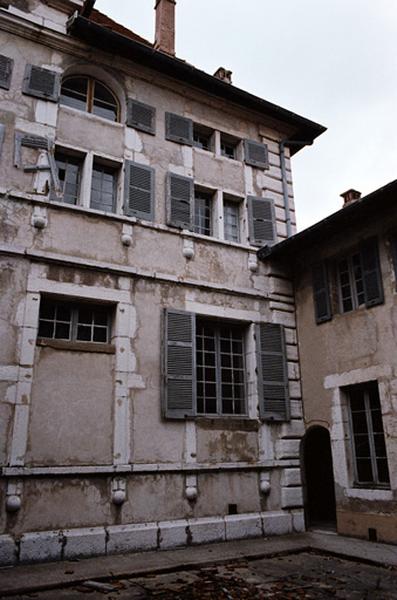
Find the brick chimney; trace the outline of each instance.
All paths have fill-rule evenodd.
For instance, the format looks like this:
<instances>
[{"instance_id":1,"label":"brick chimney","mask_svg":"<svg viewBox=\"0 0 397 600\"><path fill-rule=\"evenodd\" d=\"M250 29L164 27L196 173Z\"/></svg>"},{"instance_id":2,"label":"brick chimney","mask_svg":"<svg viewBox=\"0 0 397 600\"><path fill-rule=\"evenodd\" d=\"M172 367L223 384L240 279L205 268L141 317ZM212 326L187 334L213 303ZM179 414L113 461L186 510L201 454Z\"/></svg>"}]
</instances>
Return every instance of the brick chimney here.
<instances>
[{"instance_id":1,"label":"brick chimney","mask_svg":"<svg viewBox=\"0 0 397 600\"><path fill-rule=\"evenodd\" d=\"M352 203L361 198L361 192L358 191L353 189L350 189L340 195L343 198L344 202L344 206L348 206L347 205Z\"/></svg>"},{"instance_id":2,"label":"brick chimney","mask_svg":"<svg viewBox=\"0 0 397 600\"><path fill-rule=\"evenodd\" d=\"M175 55L175 8L176 0L155 0L156 22L155 45L155 49L164 52L173 56Z\"/></svg>"},{"instance_id":3,"label":"brick chimney","mask_svg":"<svg viewBox=\"0 0 397 600\"><path fill-rule=\"evenodd\" d=\"M215 77L227 83L231 84L232 82L232 71L228 70L223 67L219 67L215 73L214 72L214 77Z\"/></svg>"}]
</instances>

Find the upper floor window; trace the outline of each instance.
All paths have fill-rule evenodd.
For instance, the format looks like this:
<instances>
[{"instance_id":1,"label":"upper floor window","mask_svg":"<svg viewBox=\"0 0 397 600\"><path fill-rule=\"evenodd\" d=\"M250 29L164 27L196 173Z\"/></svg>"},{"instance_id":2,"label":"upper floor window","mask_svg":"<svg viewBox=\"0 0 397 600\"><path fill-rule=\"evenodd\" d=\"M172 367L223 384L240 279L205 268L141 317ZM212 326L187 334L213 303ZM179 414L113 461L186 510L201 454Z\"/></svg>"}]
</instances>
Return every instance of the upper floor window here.
<instances>
[{"instance_id":1,"label":"upper floor window","mask_svg":"<svg viewBox=\"0 0 397 600\"><path fill-rule=\"evenodd\" d=\"M83 158L81 157L65 153L61 151L57 150L55 154L55 159L58 171L58 176L63 196L63 201L67 203L76 205L78 203L80 184L83 162Z\"/></svg>"},{"instance_id":2,"label":"upper floor window","mask_svg":"<svg viewBox=\"0 0 397 600\"><path fill-rule=\"evenodd\" d=\"M119 104L112 92L102 83L90 77L82 76L74 76L65 79L62 84L60 100L61 104L87 112L91 113L114 122L119 121Z\"/></svg>"}]
</instances>

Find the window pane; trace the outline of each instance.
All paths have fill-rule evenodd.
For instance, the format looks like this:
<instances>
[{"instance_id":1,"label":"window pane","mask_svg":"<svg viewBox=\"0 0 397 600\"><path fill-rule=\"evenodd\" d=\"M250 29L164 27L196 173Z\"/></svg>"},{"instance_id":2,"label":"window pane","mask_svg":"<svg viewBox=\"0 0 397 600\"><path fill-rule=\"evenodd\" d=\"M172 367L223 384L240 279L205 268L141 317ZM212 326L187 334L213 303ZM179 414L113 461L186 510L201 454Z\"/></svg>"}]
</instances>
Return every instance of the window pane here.
<instances>
[{"instance_id":1,"label":"window pane","mask_svg":"<svg viewBox=\"0 0 397 600\"><path fill-rule=\"evenodd\" d=\"M63 339L67 340L70 339L70 324L57 322L55 325L55 336L53 336L57 339Z\"/></svg>"},{"instance_id":2,"label":"window pane","mask_svg":"<svg viewBox=\"0 0 397 600\"><path fill-rule=\"evenodd\" d=\"M105 327L94 327L94 330L93 341L98 342L106 343L108 341L107 336L107 328Z\"/></svg>"},{"instance_id":3,"label":"window pane","mask_svg":"<svg viewBox=\"0 0 397 600\"><path fill-rule=\"evenodd\" d=\"M225 239L229 241L239 242L239 206L237 202L225 202L224 207L224 231Z\"/></svg>"},{"instance_id":4,"label":"window pane","mask_svg":"<svg viewBox=\"0 0 397 600\"><path fill-rule=\"evenodd\" d=\"M211 195L199 192L196 192L195 196L194 207L194 226L193 228L194 232L199 233L203 235L211 235Z\"/></svg>"},{"instance_id":5,"label":"window pane","mask_svg":"<svg viewBox=\"0 0 397 600\"><path fill-rule=\"evenodd\" d=\"M40 320L39 324L38 337L53 338L54 336L54 324L53 322Z\"/></svg>"},{"instance_id":6,"label":"window pane","mask_svg":"<svg viewBox=\"0 0 397 600\"><path fill-rule=\"evenodd\" d=\"M358 481L362 483L373 483L373 475L371 463L371 459L357 459L357 469Z\"/></svg>"},{"instance_id":7,"label":"window pane","mask_svg":"<svg viewBox=\"0 0 397 600\"><path fill-rule=\"evenodd\" d=\"M91 198L91 208L108 212L112 212L115 210L116 192L116 183L117 171L110 167L94 163L92 179Z\"/></svg>"},{"instance_id":8,"label":"window pane","mask_svg":"<svg viewBox=\"0 0 397 600\"><path fill-rule=\"evenodd\" d=\"M80 110L87 111L87 99L88 79L84 77L74 77L72 78L66 79L62 85L61 90L60 103Z\"/></svg>"},{"instance_id":9,"label":"window pane","mask_svg":"<svg viewBox=\"0 0 397 600\"><path fill-rule=\"evenodd\" d=\"M58 169L58 176L63 193L63 201L72 204L77 204L79 194L80 176L83 161L79 158L66 155L60 152L56 152L55 159Z\"/></svg>"},{"instance_id":10,"label":"window pane","mask_svg":"<svg viewBox=\"0 0 397 600\"><path fill-rule=\"evenodd\" d=\"M389 471L388 468L387 459L383 458L385 459L377 459L377 463L378 477L380 483L386 484L390 483Z\"/></svg>"},{"instance_id":11,"label":"window pane","mask_svg":"<svg viewBox=\"0 0 397 600\"><path fill-rule=\"evenodd\" d=\"M93 113L97 115L112 121L117 121L118 113L118 106L116 101L114 97L108 89L99 82L95 82L94 87L93 109Z\"/></svg>"},{"instance_id":12,"label":"window pane","mask_svg":"<svg viewBox=\"0 0 397 600\"><path fill-rule=\"evenodd\" d=\"M92 333L91 326L85 325L78 325L76 339L82 341L92 341Z\"/></svg>"}]
</instances>

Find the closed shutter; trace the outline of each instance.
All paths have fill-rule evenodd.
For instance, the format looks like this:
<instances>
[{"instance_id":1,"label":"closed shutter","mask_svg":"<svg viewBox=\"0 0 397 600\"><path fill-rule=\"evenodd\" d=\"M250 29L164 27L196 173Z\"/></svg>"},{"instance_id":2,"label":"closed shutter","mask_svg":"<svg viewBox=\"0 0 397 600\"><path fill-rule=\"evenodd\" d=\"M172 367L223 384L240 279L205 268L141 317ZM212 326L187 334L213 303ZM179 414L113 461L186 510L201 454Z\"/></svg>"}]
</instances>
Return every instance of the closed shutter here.
<instances>
[{"instance_id":1,"label":"closed shutter","mask_svg":"<svg viewBox=\"0 0 397 600\"><path fill-rule=\"evenodd\" d=\"M264 169L269 169L268 154L268 149L267 145L255 141L249 140L244 140L245 158L245 163L252 166Z\"/></svg>"},{"instance_id":2,"label":"closed shutter","mask_svg":"<svg viewBox=\"0 0 397 600\"><path fill-rule=\"evenodd\" d=\"M313 266L312 273L312 281L316 323L318 324L332 319L332 315L328 279L327 267L324 261Z\"/></svg>"},{"instance_id":3,"label":"closed shutter","mask_svg":"<svg viewBox=\"0 0 397 600\"><path fill-rule=\"evenodd\" d=\"M168 418L182 419L188 416L194 416L196 403L195 342L195 315L188 312L166 309L165 314L164 351L164 362L163 415Z\"/></svg>"},{"instance_id":4,"label":"closed shutter","mask_svg":"<svg viewBox=\"0 0 397 600\"><path fill-rule=\"evenodd\" d=\"M190 119L171 113L166 112L166 139L183 144L189 145L193 145L193 123Z\"/></svg>"},{"instance_id":5,"label":"closed shutter","mask_svg":"<svg viewBox=\"0 0 397 600\"><path fill-rule=\"evenodd\" d=\"M26 68L23 87L23 91L25 94L50 101L57 102L60 94L60 74L45 68L41 68L33 65L27 65Z\"/></svg>"},{"instance_id":6,"label":"closed shutter","mask_svg":"<svg viewBox=\"0 0 397 600\"><path fill-rule=\"evenodd\" d=\"M167 213L168 211L167 223L172 226L187 229L191 229L192 217L193 191L194 189L193 179L188 178L174 174L168 173L167 192Z\"/></svg>"},{"instance_id":7,"label":"closed shutter","mask_svg":"<svg viewBox=\"0 0 397 600\"><path fill-rule=\"evenodd\" d=\"M395 274L396 280L397 278L397 235L391 240L392 251L393 261Z\"/></svg>"},{"instance_id":8,"label":"closed shutter","mask_svg":"<svg viewBox=\"0 0 397 600\"><path fill-rule=\"evenodd\" d=\"M128 99L127 112L127 126L155 135L155 119L156 109L153 107L130 98Z\"/></svg>"},{"instance_id":9,"label":"closed shutter","mask_svg":"<svg viewBox=\"0 0 397 600\"><path fill-rule=\"evenodd\" d=\"M150 167L138 164L131 161L125 161L125 189L124 193L125 199L125 214L139 218L152 221L154 218L154 170Z\"/></svg>"},{"instance_id":10,"label":"closed shutter","mask_svg":"<svg viewBox=\"0 0 397 600\"><path fill-rule=\"evenodd\" d=\"M260 246L274 243L276 239L275 215L274 210L273 200L257 197L248 196L248 211L249 223L250 243L251 245Z\"/></svg>"},{"instance_id":11,"label":"closed shutter","mask_svg":"<svg viewBox=\"0 0 397 600\"><path fill-rule=\"evenodd\" d=\"M383 303L384 299L381 273L378 249L378 243L376 238L372 238L367 240L360 245L360 250L363 273L363 280L366 306L369 307Z\"/></svg>"},{"instance_id":12,"label":"closed shutter","mask_svg":"<svg viewBox=\"0 0 397 600\"><path fill-rule=\"evenodd\" d=\"M286 421L290 419L290 413L287 364L284 329L282 325L267 323L256 324L257 363L259 402L259 407L260 417L266 420L277 421Z\"/></svg>"},{"instance_id":13,"label":"closed shutter","mask_svg":"<svg viewBox=\"0 0 397 600\"><path fill-rule=\"evenodd\" d=\"M0 88L6 89L6 90L10 89L11 80L14 61L10 58L0 54Z\"/></svg>"},{"instance_id":14,"label":"closed shutter","mask_svg":"<svg viewBox=\"0 0 397 600\"><path fill-rule=\"evenodd\" d=\"M5 130L6 132L5 126L4 124L0 124L0 158L1 156L3 147L5 136Z\"/></svg>"}]
</instances>

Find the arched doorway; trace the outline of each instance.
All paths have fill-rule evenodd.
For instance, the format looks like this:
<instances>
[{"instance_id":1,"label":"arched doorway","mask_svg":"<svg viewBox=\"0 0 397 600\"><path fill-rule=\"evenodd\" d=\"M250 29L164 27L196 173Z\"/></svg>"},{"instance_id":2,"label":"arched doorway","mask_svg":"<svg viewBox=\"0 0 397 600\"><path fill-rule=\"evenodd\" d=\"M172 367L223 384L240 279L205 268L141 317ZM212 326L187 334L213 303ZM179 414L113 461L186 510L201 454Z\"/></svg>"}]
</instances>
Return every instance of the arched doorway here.
<instances>
[{"instance_id":1,"label":"arched doorway","mask_svg":"<svg viewBox=\"0 0 397 600\"><path fill-rule=\"evenodd\" d=\"M306 523L308 527L316 527L336 529L336 508L332 456L330 438L329 432L325 427L315 426L308 430L303 439L303 461L304 477L305 499Z\"/></svg>"}]
</instances>

